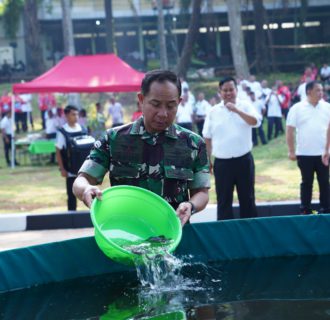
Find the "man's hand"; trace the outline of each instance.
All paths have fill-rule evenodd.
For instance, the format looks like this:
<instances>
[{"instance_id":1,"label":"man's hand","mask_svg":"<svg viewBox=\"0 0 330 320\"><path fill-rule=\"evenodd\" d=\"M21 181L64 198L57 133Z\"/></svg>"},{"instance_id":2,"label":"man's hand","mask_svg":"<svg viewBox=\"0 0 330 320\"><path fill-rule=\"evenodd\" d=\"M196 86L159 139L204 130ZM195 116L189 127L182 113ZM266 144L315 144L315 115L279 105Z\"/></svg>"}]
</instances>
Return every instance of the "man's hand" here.
<instances>
[{"instance_id":1,"label":"man's hand","mask_svg":"<svg viewBox=\"0 0 330 320\"><path fill-rule=\"evenodd\" d=\"M211 175L213 174L213 164L210 160L209 166L209 170Z\"/></svg>"},{"instance_id":2,"label":"man's hand","mask_svg":"<svg viewBox=\"0 0 330 320\"><path fill-rule=\"evenodd\" d=\"M295 161L297 159L296 156L295 152L291 151L289 151L288 156L289 159L293 161Z\"/></svg>"},{"instance_id":3,"label":"man's hand","mask_svg":"<svg viewBox=\"0 0 330 320\"><path fill-rule=\"evenodd\" d=\"M191 216L191 211L192 207L190 203L188 202L181 202L176 211L177 215L179 218L181 222L181 225L184 226L184 224L188 221Z\"/></svg>"},{"instance_id":4,"label":"man's hand","mask_svg":"<svg viewBox=\"0 0 330 320\"><path fill-rule=\"evenodd\" d=\"M237 112L237 109L234 103L230 102L227 102L225 105L225 106L228 110L233 112Z\"/></svg>"},{"instance_id":5,"label":"man's hand","mask_svg":"<svg viewBox=\"0 0 330 320\"><path fill-rule=\"evenodd\" d=\"M102 200L102 191L96 186L91 185L87 187L83 193L82 198L83 203L89 208L91 207L92 202L95 197L99 199L100 200Z\"/></svg>"},{"instance_id":6,"label":"man's hand","mask_svg":"<svg viewBox=\"0 0 330 320\"><path fill-rule=\"evenodd\" d=\"M328 152L325 152L322 156L322 163L326 166L330 165L329 164L329 156L330 156Z\"/></svg>"},{"instance_id":7,"label":"man's hand","mask_svg":"<svg viewBox=\"0 0 330 320\"><path fill-rule=\"evenodd\" d=\"M62 177L68 177L68 173L67 172L64 168L61 168L59 169Z\"/></svg>"}]
</instances>

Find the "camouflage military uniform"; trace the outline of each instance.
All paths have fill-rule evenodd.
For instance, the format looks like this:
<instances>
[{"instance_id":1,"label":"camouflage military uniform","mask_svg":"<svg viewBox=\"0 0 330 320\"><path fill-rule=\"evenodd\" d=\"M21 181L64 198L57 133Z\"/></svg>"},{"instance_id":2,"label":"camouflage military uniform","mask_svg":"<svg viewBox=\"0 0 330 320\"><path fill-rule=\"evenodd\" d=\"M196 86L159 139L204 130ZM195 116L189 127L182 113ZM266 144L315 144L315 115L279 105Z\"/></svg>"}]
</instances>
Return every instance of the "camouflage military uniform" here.
<instances>
[{"instance_id":1,"label":"camouflage military uniform","mask_svg":"<svg viewBox=\"0 0 330 320\"><path fill-rule=\"evenodd\" d=\"M94 147L79 171L94 177L100 184L105 174L109 171L111 185L131 185L141 187L152 191L164 198L176 209L178 204L189 199L189 189L206 188L210 187L209 167L205 143L201 137L175 124L171 125L166 131L158 134L150 134L145 129L142 117L136 121L126 125L108 130L101 140L96 142Z\"/></svg>"}]
</instances>

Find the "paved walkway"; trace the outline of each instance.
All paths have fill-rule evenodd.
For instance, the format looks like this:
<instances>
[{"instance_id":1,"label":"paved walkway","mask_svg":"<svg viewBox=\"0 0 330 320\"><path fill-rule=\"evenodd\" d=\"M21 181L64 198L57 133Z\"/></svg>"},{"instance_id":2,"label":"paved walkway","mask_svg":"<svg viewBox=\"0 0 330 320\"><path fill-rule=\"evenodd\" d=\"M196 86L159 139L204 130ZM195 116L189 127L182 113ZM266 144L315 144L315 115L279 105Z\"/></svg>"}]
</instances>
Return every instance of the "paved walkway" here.
<instances>
[{"instance_id":1,"label":"paved walkway","mask_svg":"<svg viewBox=\"0 0 330 320\"><path fill-rule=\"evenodd\" d=\"M53 242L89 236L93 236L94 232L93 228L79 228L75 229L66 229L44 230L33 231L29 230L25 231L5 232L0 232L0 251L9 250L17 248L26 247L40 244ZM209 205L205 210L194 215L191 220L192 223L201 222L211 221L215 221L216 219L215 205ZM8 222L8 219L2 219L2 223L17 223L12 219ZM18 219L21 215L17 215Z\"/></svg>"},{"instance_id":2,"label":"paved walkway","mask_svg":"<svg viewBox=\"0 0 330 320\"><path fill-rule=\"evenodd\" d=\"M93 228L80 228L78 229L65 229L33 231L9 232L4 232L0 233L0 251L8 250L18 248L59 241L95 235Z\"/></svg>"}]
</instances>

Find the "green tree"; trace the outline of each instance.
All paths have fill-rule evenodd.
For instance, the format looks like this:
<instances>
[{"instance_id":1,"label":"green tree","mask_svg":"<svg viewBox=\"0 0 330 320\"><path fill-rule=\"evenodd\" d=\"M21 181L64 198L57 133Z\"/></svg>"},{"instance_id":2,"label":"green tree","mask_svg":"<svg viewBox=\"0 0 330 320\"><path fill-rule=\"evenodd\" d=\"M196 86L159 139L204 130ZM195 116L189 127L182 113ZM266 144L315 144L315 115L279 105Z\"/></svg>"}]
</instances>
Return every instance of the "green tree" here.
<instances>
[{"instance_id":1,"label":"green tree","mask_svg":"<svg viewBox=\"0 0 330 320\"><path fill-rule=\"evenodd\" d=\"M106 41L106 48L108 53L112 53L116 52L116 47L115 43L114 30L113 15L112 4L112 0L104 0L105 17L105 21Z\"/></svg>"},{"instance_id":2,"label":"green tree","mask_svg":"<svg viewBox=\"0 0 330 320\"><path fill-rule=\"evenodd\" d=\"M8 39L15 40L19 25L21 15L23 10L24 4L24 0L7 0L2 3L2 7L3 13L2 12L3 25L5 32L5 34Z\"/></svg>"},{"instance_id":3,"label":"green tree","mask_svg":"<svg viewBox=\"0 0 330 320\"><path fill-rule=\"evenodd\" d=\"M266 32L263 27L265 22L265 9L263 4L263 0L253 0L254 14L254 21L256 29L255 30L255 40L256 62L256 68L258 73L266 73L270 71L269 64L269 51L267 45L266 36Z\"/></svg>"},{"instance_id":4,"label":"green tree","mask_svg":"<svg viewBox=\"0 0 330 320\"><path fill-rule=\"evenodd\" d=\"M37 15L38 7L38 1L32 0L24 0L24 10L23 14L24 24L25 44L26 52L26 59L27 73L33 75L38 75L42 74L45 70L45 66L42 53L40 35L40 27Z\"/></svg>"},{"instance_id":5,"label":"green tree","mask_svg":"<svg viewBox=\"0 0 330 320\"><path fill-rule=\"evenodd\" d=\"M40 36L40 29L37 12L39 1L31 0L7 0L2 3L3 15L2 17L3 21L3 25L7 39L15 40L16 38L21 17L23 17L24 34L26 53L26 57L27 73L33 75L40 75L45 69L45 67L42 55Z\"/></svg>"},{"instance_id":6,"label":"green tree","mask_svg":"<svg viewBox=\"0 0 330 320\"><path fill-rule=\"evenodd\" d=\"M161 0L157 0L158 21L158 39L159 43L160 59L161 68L164 69L168 69L167 47L166 44L165 25L163 7L163 1Z\"/></svg>"}]
</instances>

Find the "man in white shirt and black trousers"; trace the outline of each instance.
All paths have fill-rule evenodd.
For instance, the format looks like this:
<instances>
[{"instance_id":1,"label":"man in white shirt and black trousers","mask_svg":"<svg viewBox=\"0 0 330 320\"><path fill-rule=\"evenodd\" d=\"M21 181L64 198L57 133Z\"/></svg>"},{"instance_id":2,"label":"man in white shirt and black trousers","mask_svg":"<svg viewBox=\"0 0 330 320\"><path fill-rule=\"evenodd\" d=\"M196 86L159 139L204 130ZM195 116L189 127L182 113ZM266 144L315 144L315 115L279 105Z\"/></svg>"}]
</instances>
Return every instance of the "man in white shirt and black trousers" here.
<instances>
[{"instance_id":1,"label":"man in white shirt and black trousers","mask_svg":"<svg viewBox=\"0 0 330 320\"><path fill-rule=\"evenodd\" d=\"M312 214L311 206L313 183L315 172L318 180L320 195L320 213L330 213L329 202L329 154L327 137L330 119L330 104L323 100L323 88L321 84L316 81L311 81L306 84L306 91L307 99L293 105L289 111L286 124L286 136L288 148L288 158L293 161L296 160L301 173L302 181L300 187L300 195L301 199L300 214ZM294 134L296 130L296 149Z\"/></svg>"},{"instance_id":2,"label":"man in white shirt and black trousers","mask_svg":"<svg viewBox=\"0 0 330 320\"><path fill-rule=\"evenodd\" d=\"M205 140L209 157L214 156L214 165L209 167L214 171L217 198L217 210L218 220L234 219L232 205L234 188L236 185L240 208L240 218L249 218L257 216L254 187L255 179L254 161L251 152L252 146L252 127L258 127L261 123L261 118L250 101L237 99L237 86L234 78L229 77L219 81L219 90L222 100L220 104L216 105L211 109L206 118L203 131L203 136Z\"/></svg>"}]
</instances>

